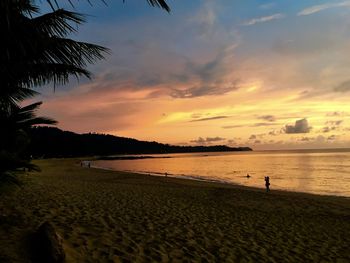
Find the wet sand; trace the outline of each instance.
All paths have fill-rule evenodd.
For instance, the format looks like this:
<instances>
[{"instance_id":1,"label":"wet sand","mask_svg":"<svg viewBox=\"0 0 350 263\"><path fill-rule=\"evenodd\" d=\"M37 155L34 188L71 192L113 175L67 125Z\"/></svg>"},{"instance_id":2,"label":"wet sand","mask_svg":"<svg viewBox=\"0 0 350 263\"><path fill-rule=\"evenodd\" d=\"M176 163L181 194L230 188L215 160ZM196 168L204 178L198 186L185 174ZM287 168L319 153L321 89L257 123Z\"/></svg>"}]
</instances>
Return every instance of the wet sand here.
<instances>
[{"instance_id":1,"label":"wet sand","mask_svg":"<svg viewBox=\"0 0 350 263\"><path fill-rule=\"evenodd\" d=\"M164 177L142 175L80 167L79 162L73 159L63 160L43 160L35 162L42 168L42 173L30 173L23 179L24 183L22 187L1 193L0 206L0 262L28 262L27 237L42 221L49 220L54 224L58 232L63 238L68 262L350 262L350 199L346 198L274 191L267 194L263 190L223 184Z\"/></svg>"}]
</instances>

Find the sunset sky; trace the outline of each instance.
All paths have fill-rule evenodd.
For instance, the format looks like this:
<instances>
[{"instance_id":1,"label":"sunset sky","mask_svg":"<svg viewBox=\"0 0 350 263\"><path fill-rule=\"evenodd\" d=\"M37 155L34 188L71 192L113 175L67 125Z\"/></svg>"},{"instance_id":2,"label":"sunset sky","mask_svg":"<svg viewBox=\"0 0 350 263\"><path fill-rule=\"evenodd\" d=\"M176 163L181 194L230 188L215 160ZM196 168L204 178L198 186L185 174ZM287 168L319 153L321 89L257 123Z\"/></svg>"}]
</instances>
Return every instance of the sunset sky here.
<instances>
[{"instance_id":1,"label":"sunset sky","mask_svg":"<svg viewBox=\"0 0 350 263\"><path fill-rule=\"evenodd\" d=\"M182 145L204 145L225 144L231 146L248 146L257 149L326 148L350 147L350 1L304 1L286 0L282 1L234 0L168 0L172 10L170 14L162 10L148 6L145 0L127 0L124 4L120 1L110 0L106 6L95 0L93 8L81 0L75 10L89 15L86 23L73 38L102 45L111 49L111 55L89 68L95 76L91 81L83 79L78 82L74 78L68 86L56 87L56 93L50 88L38 88L42 96L35 98L45 101L39 114L53 117L59 121L59 128L80 133L95 132Z\"/></svg>"}]
</instances>

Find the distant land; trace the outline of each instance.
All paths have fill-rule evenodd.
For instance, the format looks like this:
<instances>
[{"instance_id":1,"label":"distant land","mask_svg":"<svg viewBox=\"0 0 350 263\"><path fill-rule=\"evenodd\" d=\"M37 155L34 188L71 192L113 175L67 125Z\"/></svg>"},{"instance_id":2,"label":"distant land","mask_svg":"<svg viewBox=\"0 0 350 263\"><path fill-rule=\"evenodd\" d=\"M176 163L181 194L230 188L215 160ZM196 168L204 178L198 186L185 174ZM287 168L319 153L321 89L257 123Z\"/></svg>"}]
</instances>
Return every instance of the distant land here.
<instances>
[{"instance_id":1,"label":"distant land","mask_svg":"<svg viewBox=\"0 0 350 263\"><path fill-rule=\"evenodd\" d=\"M30 144L27 152L35 158L71 157L88 156L104 156L120 154L154 154L177 153L206 152L251 151L253 150L248 147L229 147L224 145L208 146L177 146L155 142L141 141L135 139L103 134L92 133L80 134L68 131L64 131L54 127L34 127L29 131L30 139Z\"/></svg>"}]
</instances>

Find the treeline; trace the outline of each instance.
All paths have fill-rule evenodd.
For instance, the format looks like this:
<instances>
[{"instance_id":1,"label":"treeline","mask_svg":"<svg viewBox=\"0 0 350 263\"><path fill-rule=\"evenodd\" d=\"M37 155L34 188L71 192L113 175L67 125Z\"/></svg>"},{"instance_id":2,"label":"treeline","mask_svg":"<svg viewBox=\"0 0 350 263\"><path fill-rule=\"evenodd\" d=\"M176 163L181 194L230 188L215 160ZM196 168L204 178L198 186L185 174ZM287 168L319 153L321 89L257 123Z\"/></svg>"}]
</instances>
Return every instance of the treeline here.
<instances>
[{"instance_id":1,"label":"treeline","mask_svg":"<svg viewBox=\"0 0 350 263\"><path fill-rule=\"evenodd\" d=\"M33 127L30 131L30 142L28 152L33 158L71 157L86 156L125 154L145 154L168 153L206 152L233 151L251 151L252 149L248 147L240 147L234 148L222 145L214 146L177 146L155 142L141 141L134 139L95 133L79 134L67 131L63 131L57 128L49 127Z\"/></svg>"}]
</instances>

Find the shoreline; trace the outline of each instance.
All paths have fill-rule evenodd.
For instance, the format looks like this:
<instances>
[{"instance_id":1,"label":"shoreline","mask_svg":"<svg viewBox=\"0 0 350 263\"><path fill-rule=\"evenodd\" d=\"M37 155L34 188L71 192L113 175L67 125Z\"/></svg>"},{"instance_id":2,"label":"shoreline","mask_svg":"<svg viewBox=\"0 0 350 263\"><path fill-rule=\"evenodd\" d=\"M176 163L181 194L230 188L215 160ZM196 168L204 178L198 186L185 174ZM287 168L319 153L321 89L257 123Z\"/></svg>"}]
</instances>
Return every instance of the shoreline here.
<instances>
[{"instance_id":1,"label":"shoreline","mask_svg":"<svg viewBox=\"0 0 350 263\"><path fill-rule=\"evenodd\" d=\"M145 172L139 171L119 170L111 168L94 165L92 165L91 168L99 169L114 172L120 172L133 174L137 174L145 176L153 176L163 178L161 177L168 178L173 178L187 180L203 182L218 184L229 185L235 187L242 187L248 190L254 190L265 191L265 187L260 187L248 186L229 181L203 178L199 176L198 177L189 175L180 175L172 174L168 173L166 177L164 173ZM280 189L272 189L269 191L285 193L304 194L309 195L331 197L335 197L344 198L350 200L350 196L339 195L331 194L326 194L306 192Z\"/></svg>"},{"instance_id":2,"label":"shoreline","mask_svg":"<svg viewBox=\"0 0 350 263\"><path fill-rule=\"evenodd\" d=\"M179 175L168 173L165 175L164 173L148 172L137 171L121 170L116 170L116 169L92 165L91 168L99 169L104 170L115 172L120 172L132 174L136 174L146 176L153 176L162 178L163 177L168 178L166 177L172 178L188 180L203 182L213 183L224 184L235 186L242 186L244 185L235 184L235 183L222 180L209 179L194 176L186 175ZM255 187L259 190L261 188ZM256 188L254 187L249 187L252 188Z\"/></svg>"},{"instance_id":3,"label":"shoreline","mask_svg":"<svg viewBox=\"0 0 350 263\"><path fill-rule=\"evenodd\" d=\"M152 176L94 168L79 167L80 159L51 159L35 161L43 171L39 173L29 173L23 179L23 186L10 192L2 193L0 207L0 262L28 262L28 254L25 248L25 239L44 221L52 222L63 241L68 263L73 262L224 262L322 262L350 262L348 250L350 243L350 199L343 197L317 195L274 190L267 194L264 190L244 186L161 176Z\"/></svg>"}]
</instances>

